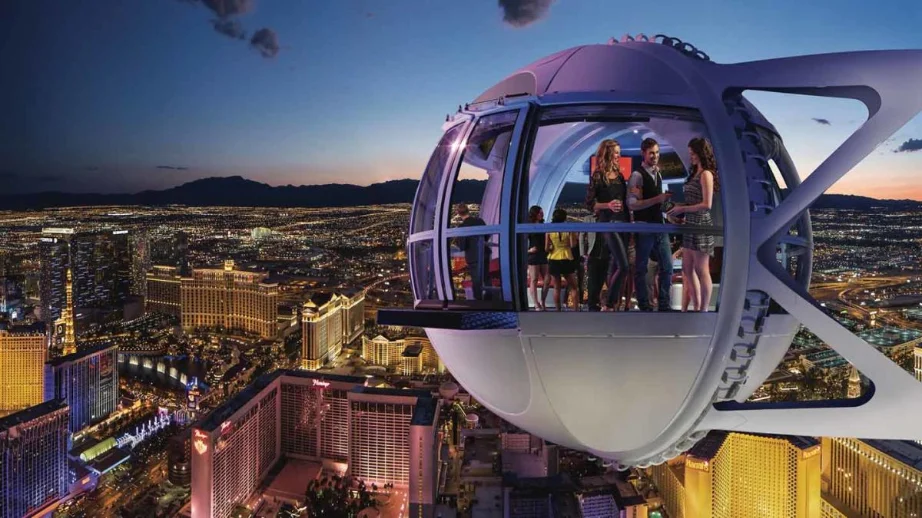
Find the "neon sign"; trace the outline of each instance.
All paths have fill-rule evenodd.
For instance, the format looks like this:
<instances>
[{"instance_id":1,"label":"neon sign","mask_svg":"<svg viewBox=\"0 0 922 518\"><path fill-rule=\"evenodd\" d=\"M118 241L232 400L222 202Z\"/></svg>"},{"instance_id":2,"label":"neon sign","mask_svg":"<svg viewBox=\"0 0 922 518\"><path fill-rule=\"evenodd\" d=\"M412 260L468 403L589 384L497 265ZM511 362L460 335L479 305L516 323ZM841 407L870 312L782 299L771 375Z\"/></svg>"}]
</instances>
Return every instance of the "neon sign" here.
<instances>
[{"instance_id":1,"label":"neon sign","mask_svg":"<svg viewBox=\"0 0 922 518\"><path fill-rule=\"evenodd\" d=\"M208 435L201 431L195 428L194 433L194 438L193 443L194 447L198 454L203 454L207 452L208 448Z\"/></svg>"},{"instance_id":2,"label":"neon sign","mask_svg":"<svg viewBox=\"0 0 922 518\"><path fill-rule=\"evenodd\" d=\"M312 379L313 385L314 386L323 388L327 388L330 386L330 382L322 381L323 380Z\"/></svg>"},{"instance_id":3,"label":"neon sign","mask_svg":"<svg viewBox=\"0 0 922 518\"><path fill-rule=\"evenodd\" d=\"M221 432L222 434L226 432L232 425L231 421L226 421L221 424Z\"/></svg>"}]
</instances>

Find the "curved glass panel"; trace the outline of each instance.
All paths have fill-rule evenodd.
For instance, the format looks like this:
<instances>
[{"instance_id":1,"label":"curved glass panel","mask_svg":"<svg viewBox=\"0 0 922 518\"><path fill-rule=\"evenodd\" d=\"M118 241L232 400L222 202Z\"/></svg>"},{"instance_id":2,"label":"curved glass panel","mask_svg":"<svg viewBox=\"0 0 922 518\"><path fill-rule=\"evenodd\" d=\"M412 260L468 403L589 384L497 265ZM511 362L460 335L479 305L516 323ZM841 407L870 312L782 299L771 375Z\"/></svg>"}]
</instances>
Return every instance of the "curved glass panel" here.
<instances>
[{"instance_id":1,"label":"curved glass panel","mask_svg":"<svg viewBox=\"0 0 922 518\"><path fill-rule=\"evenodd\" d=\"M439 188L449 165L452 152L456 149L460 139L463 135L467 124L463 123L452 127L446 131L432 155L423 176L420 181L414 202L410 230L411 234L434 229L435 215L437 207Z\"/></svg>"},{"instance_id":2,"label":"curved glass panel","mask_svg":"<svg viewBox=\"0 0 922 518\"><path fill-rule=\"evenodd\" d=\"M502 251L499 242L501 237L497 234L478 235L453 237L447 240L446 247L449 251L449 271L452 288L452 298L456 301L485 301L484 307L492 306L491 302L503 302L503 297L500 255Z\"/></svg>"},{"instance_id":3,"label":"curved glass panel","mask_svg":"<svg viewBox=\"0 0 922 518\"><path fill-rule=\"evenodd\" d=\"M436 275L432 240L422 240L410 243L409 248L411 261L413 266L412 270L412 283L415 297L417 302L423 300L438 300Z\"/></svg>"},{"instance_id":4,"label":"curved glass panel","mask_svg":"<svg viewBox=\"0 0 922 518\"><path fill-rule=\"evenodd\" d=\"M452 212L451 227L461 227L475 225L494 225L500 222L500 211L504 170L519 109L484 116L478 120L462 151L459 168L450 192ZM463 203L471 212L471 218L467 219L457 211Z\"/></svg>"},{"instance_id":5,"label":"curved glass panel","mask_svg":"<svg viewBox=\"0 0 922 518\"><path fill-rule=\"evenodd\" d=\"M655 310L702 309L715 310L722 272L723 233L720 189L698 176L690 176L691 165L688 144L693 138L709 136L698 111L678 108L610 104L554 106L543 109L527 151L527 174L521 179L517 226L522 309L598 310L602 308ZM614 139L621 154L612 157L615 165L602 180L598 155L601 143ZM647 139L655 140L654 158L642 150ZM683 207L674 214L669 211L674 206Z\"/></svg>"}]
</instances>

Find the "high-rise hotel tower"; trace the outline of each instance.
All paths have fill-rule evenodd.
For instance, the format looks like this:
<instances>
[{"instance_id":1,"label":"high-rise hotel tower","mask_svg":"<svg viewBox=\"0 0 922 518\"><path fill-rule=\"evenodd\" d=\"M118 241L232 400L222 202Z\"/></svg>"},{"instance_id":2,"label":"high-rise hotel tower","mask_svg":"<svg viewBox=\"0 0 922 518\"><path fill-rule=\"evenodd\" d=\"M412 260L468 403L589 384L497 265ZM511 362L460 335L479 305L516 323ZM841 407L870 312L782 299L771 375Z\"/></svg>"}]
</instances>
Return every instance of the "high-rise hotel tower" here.
<instances>
[{"instance_id":1,"label":"high-rise hotel tower","mask_svg":"<svg viewBox=\"0 0 922 518\"><path fill-rule=\"evenodd\" d=\"M271 467L281 458L328 461L347 466L347 474L370 483L389 483L408 489L410 517L433 518L437 482L439 401L423 391L366 388L366 378L331 375L309 371L276 371L260 378L192 428L192 514L194 518L229 517L236 504L252 496Z\"/></svg>"},{"instance_id":2,"label":"high-rise hotel tower","mask_svg":"<svg viewBox=\"0 0 922 518\"><path fill-rule=\"evenodd\" d=\"M239 329L257 334L263 338L271 339L277 336L278 295L278 284L265 282L269 274L235 270L235 261L229 260L224 263L224 269L194 269L191 278L181 278L182 328L189 331L200 327L234 329Z\"/></svg>"},{"instance_id":3,"label":"high-rise hotel tower","mask_svg":"<svg viewBox=\"0 0 922 518\"><path fill-rule=\"evenodd\" d=\"M47 357L48 343L44 325L40 323L32 326L11 326L0 322L0 417L43 402L43 379L44 365Z\"/></svg>"},{"instance_id":4,"label":"high-rise hotel tower","mask_svg":"<svg viewBox=\"0 0 922 518\"><path fill-rule=\"evenodd\" d=\"M75 353L50 360L45 365L45 399L64 399L70 408L70 432L76 433L87 427L104 420L116 410L118 403L119 387L117 365L117 346L106 344L83 349Z\"/></svg>"},{"instance_id":5,"label":"high-rise hotel tower","mask_svg":"<svg viewBox=\"0 0 922 518\"><path fill-rule=\"evenodd\" d=\"M24 516L43 515L51 511L68 491L68 470L67 461L68 435L68 407L62 400L53 400L29 408L0 419L0 518L19 518Z\"/></svg>"},{"instance_id":6,"label":"high-rise hotel tower","mask_svg":"<svg viewBox=\"0 0 922 518\"><path fill-rule=\"evenodd\" d=\"M302 368L313 370L338 357L344 345L348 345L361 336L364 329L364 305L365 295L363 290L347 290L335 293L329 292L315 293L302 307Z\"/></svg>"}]
</instances>

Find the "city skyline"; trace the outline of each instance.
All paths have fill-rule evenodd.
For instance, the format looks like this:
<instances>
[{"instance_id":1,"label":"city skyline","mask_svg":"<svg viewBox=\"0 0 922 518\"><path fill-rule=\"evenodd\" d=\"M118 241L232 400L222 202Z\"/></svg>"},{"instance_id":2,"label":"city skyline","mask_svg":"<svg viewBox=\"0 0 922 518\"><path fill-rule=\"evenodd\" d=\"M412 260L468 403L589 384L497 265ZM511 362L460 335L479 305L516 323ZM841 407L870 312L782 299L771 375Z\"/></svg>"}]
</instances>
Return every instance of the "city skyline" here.
<instances>
[{"instance_id":1,"label":"city skyline","mask_svg":"<svg viewBox=\"0 0 922 518\"><path fill-rule=\"evenodd\" d=\"M7 192L132 192L170 187L200 178L239 175L272 185L312 185L336 182L366 185L397 178L418 178L439 134L442 117L518 68L555 51L582 44L601 43L625 33L669 34L693 43L721 63L812 53L922 47L903 2L872 6L850 1L835 11L784 1L770 9L719 2L700 5L661 3L656 14L604 2L530 1L482 2L472 6L433 6L411 1L386 6L367 2L283 7L260 1L176 1L128 8L117 2L59 6L49 16L42 2L13 2L3 7L0 27L11 35L0 48L0 57L16 80L2 83L5 123L0 126L0 177ZM866 111L858 102L755 93L748 96L778 128L802 176L810 172L861 123ZM877 197L922 199L922 191L912 177L922 163L922 122L916 118L829 191Z\"/></svg>"}]
</instances>

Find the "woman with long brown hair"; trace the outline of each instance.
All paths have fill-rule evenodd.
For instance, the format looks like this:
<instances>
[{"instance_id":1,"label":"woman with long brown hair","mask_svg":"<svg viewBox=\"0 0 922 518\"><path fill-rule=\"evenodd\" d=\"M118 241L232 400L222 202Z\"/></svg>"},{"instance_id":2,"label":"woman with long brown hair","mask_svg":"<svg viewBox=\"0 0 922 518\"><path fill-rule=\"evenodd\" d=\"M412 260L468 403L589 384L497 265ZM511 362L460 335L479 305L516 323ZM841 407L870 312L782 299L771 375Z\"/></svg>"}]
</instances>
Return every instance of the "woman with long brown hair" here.
<instances>
[{"instance_id":1,"label":"woman with long brown hair","mask_svg":"<svg viewBox=\"0 0 922 518\"><path fill-rule=\"evenodd\" d=\"M699 226L713 226L713 221L710 213L714 194L719 191L719 184L717 166L712 146L707 139L699 137L691 140L688 144L688 148L691 166L689 175L684 186L684 204L675 206L667 215L674 218L685 213L685 224ZM688 304L693 305L695 311L708 311L713 286L710 271L710 258L714 253L715 246L713 234L684 234L682 240L683 282L687 287L689 296L687 300L683 297L682 312L687 311Z\"/></svg>"},{"instance_id":2,"label":"woman with long brown hair","mask_svg":"<svg viewBox=\"0 0 922 518\"><path fill-rule=\"evenodd\" d=\"M537 311L544 311L546 307L546 299L551 279L548 269L548 255L545 248L546 242L544 234L540 233L528 234L527 266L528 270L528 289ZM528 223L544 223L544 212L540 206L535 205L528 210ZM538 298L538 280L542 280L541 294Z\"/></svg>"},{"instance_id":3,"label":"woman with long brown hair","mask_svg":"<svg viewBox=\"0 0 922 518\"><path fill-rule=\"evenodd\" d=\"M597 222L630 222L626 204L627 184L621 172L619 163L620 155L620 145L614 138L601 141L596 154L597 160L597 169L592 173L587 192L586 205L589 210L595 213ZM606 300L602 305L602 311L612 311L616 309L620 301L623 283L628 273L628 261L624 243L626 238L614 232L600 233L610 253L610 259L606 282L608 289Z\"/></svg>"}]
</instances>

